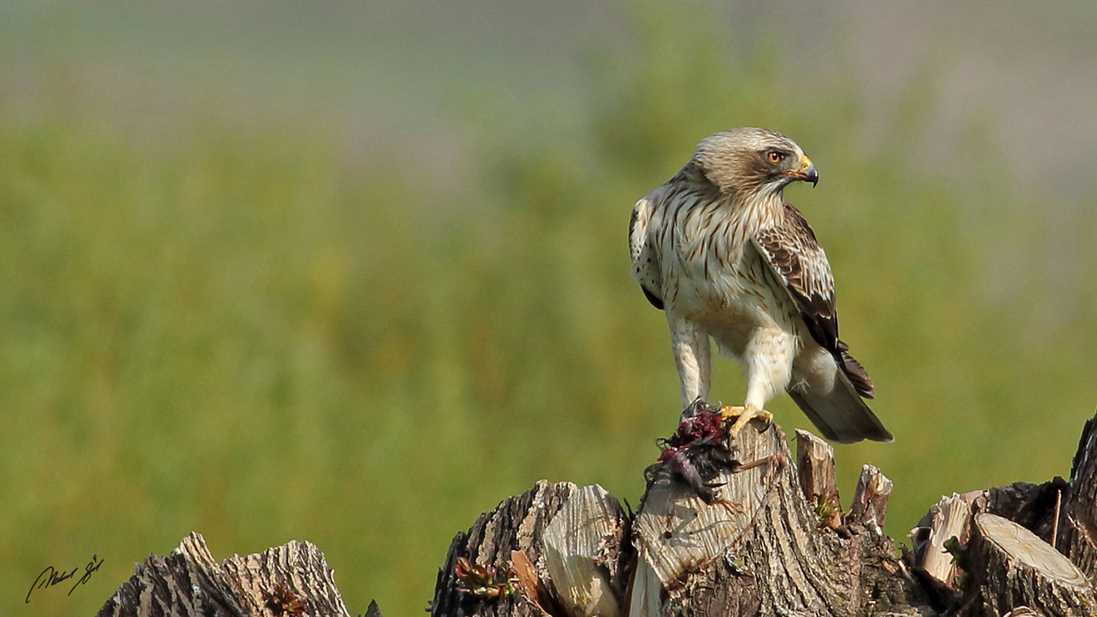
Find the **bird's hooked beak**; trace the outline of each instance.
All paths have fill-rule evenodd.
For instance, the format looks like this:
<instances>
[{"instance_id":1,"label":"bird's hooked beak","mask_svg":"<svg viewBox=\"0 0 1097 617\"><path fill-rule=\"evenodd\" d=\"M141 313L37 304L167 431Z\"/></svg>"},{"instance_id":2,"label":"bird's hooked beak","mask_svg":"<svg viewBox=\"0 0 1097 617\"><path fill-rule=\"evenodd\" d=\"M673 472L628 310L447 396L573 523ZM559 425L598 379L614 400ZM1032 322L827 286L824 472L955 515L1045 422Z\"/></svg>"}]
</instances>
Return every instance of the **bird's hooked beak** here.
<instances>
[{"instance_id":1,"label":"bird's hooked beak","mask_svg":"<svg viewBox=\"0 0 1097 617\"><path fill-rule=\"evenodd\" d=\"M818 173L816 168L810 159L805 154L801 158L801 163L798 169L789 170L785 173L794 179L811 183L813 187L817 185L818 179Z\"/></svg>"}]
</instances>

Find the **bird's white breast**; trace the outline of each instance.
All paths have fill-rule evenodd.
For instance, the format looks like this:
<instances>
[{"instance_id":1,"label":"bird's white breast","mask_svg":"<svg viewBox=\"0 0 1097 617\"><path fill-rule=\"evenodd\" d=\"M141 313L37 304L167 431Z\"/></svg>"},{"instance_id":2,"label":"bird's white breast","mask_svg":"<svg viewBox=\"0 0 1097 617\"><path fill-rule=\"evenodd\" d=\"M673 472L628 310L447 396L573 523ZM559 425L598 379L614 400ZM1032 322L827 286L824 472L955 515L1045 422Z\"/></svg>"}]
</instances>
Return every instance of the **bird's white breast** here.
<instances>
[{"instance_id":1,"label":"bird's white breast","mask_svg":"<svg viewBox=\"0 0 1097 617\"><path fill-rule=\"evenodd\" d=\"M746 218L728 202L716 208L698 207L679 210L671 221L663 221L674 227L673 233L663 234L664 296L667 310L696 324L710 334L724 352L740 358L747 342L761 331L795 334L797 330L793 304L775 280L749 239L754 232L746 223Z\"/></svg>"}]
</instances>

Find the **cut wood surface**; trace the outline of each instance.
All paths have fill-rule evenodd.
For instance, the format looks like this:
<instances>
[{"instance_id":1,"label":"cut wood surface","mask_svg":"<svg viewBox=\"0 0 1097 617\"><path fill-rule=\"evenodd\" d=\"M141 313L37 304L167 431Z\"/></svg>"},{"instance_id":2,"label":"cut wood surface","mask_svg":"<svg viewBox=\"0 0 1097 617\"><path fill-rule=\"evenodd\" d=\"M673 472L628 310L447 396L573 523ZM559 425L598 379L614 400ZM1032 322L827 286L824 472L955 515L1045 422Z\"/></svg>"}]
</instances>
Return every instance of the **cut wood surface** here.
<instances>
[{"instance_id":1,"label":"cut wood surface","mask_svg":"<svg viewBox=\"0 0 1097 617\"><path fill-rule=\"evenodd\" d=\"M1031 532L1018 524L994 514L984 513L975 516L972 539L962 560L974 579L972 588L984 616L995 617L1021 606L1051 615L1066 615L1072 617L1091 617L1097 614L1097 605L1093 589L1085 575L1063 555Z\"/></svg>"},{"instance_id":2,"label":"cut wood surface","mask_svg":"<svg viewBox=\"0 0 1097 617\"><path fill-rule=\"evenodd\" d=\"M916 529L911 533L913 549L918 561L916 565L929 576L949 588L958 590L959 577L961 572L952 553L946 549L946 543L954 539L962 546L968 542L972 515L970 503L975 497L971 495L963 496L954 493L951 497L944 497L935 505L931 507L929 512Z\"/></svg>"},{"instance_id":3,"label":"cut wood surface","mask_svg":"<svg viewBox=\"0 0 1097 617\"><path fill-rule=\"evenodd\" d=\"M573 491L564 506L551 521L544 534L544 558L548 576L563 608L571 615L582 617L598 615L602 617L615 617L619 614L624 592L619 553L622 546L626 546L629 526L627 517L616 499L600 486L592 485Z\"/></svg>"}]
</instances>

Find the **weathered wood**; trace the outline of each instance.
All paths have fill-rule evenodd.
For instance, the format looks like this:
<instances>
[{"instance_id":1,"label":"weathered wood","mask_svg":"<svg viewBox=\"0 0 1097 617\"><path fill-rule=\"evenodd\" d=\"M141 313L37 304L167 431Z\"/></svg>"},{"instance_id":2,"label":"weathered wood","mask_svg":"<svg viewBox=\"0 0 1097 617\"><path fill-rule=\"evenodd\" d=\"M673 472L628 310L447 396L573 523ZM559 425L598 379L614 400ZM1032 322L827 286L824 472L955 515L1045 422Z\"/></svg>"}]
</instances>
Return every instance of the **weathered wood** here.
<instances>
[{"instance_id":1,"label":"weathered wood","mask_svg":"<svg viewBox=\"0 0 1097 617\"><path fill-rule=\"evenodd\" d=\"M718 486L713 503L706 503L692 486L667 475L656 476L643 500L633 525L637 562L630 600L630 615L719 615L734 614L767 615L859 615L871 610L872 598L861 589L864 537L843 537L824 527L804 495L782 431L776 426L753 423L740 432L733 451L741 469L721 471L712 484ZM897 572L898 566L893 547L889 557Z\"/></svg>"},{"instance_id":2,"label":"weathered wood","mask_svg":"<svg viewBox=\"0 0 1097 617\"><path fill-rule=\"evenodd\" d=\"M624 580L621 570L621 549L628 546L629 520L616 499L600 486L592 485L573 491L563 507L550 522L544 534L544 559L551 584L565 610L573 617L617 617L624 598Z\"/></svg>"},{"instance_id":3,"label":"weathered wood","mask_svg":"<svg viewBox=\"0 0 1097 617\"><path fill-rule=\"evenodd\" d=\"M1039 617L1097 615L1093 581L1097 561L1097 417L1086 424L1068 483L1060 478L1039 485L1020 483L943 498L912 531L913 551L900 559L893 541L881 533L892 483L871 465L864 466L850 512L837 524L819 504L824 494L837 500L829 445L798 433L798 467L791 464L786 438L777 425L749 424L732 445L712 409L700 404L689 411L650 472L648 488L632 521L605 489L542 481L520 496L507 498L454 539L439 575L430 613L435 616L612 617L623 615L826 615L856 617ZM200 535L192 534L168 557L150 556L104 605L98 615L234 616L239 615L348 615L322 554L311 544L293 542L257 555L214 561ZM366 615L381 617L375 603Z\"/></svg>"},{"instance_id":4,"label":"weathered wood","mask_svg":"<svg viewBox=\"0 0 1097 617\"><path fill-rule=\"evenodd\" d=\"M993 487L983 491L973 502L974 510L996 514L1019 524L1035 533L1043 539L1050 542L1053 523L1053 515L1057 499L1068 486L1060 477L1054 480L1040 485L1021 482L999 487Z\"/></svg>"},{"instance_id":5,"label":"weathered wood","mask_svg":"<svg viewBox=\"0 0 1097 617\"><path fill-rule=\"evenodd\" d=\"M796 434L798 479L805 498L812 507L822 524L835 529L841 526L841 503L836 478L833 447L818 437L805 430L797 429Z\"/></svg>"},{"instance_id":6,"label":"weathered wood","mask_svg":"<svg viewBox=\"0 0 1097 617\"><path fill-rule=\"evenodd\" d=\"M716 503L706 504L692 487L668 475L656 480L648 490L642 502L634 524L634 540L638 553L638 576L633 583L632 614L662 614L661 596L664 590L671 594L671 600L685 594L691 575L703 572L711 563L721 558L750 526L769 493L773 468L777 463L789 468L786 450L784 461L774 458L781 450L777 443L776 430L767 439L761 436L755 426L740 433L739 459L751 461L773 461L742 472L720 473L712 484L719 485ZM651 604L657 598L658 606Z\"/></svg>"},{"instance_id":7,"label":"weathered wood","mask_svg":"<svg viewBox=\"0 0 1097 617\"><path fill-rule=\"evenodd\" d=\"M975 516L972 537L962 561L974 580L971 588L975 598L966 603L976 607L976 614L988 617L996 617L1023 605L1036 612L1073 617L1091 617L1097 614L1097 603L1093 589L1085 575L1064 556L1034 534L1020 525L997 515L984 513Z\"/></svg>"},{"instance_id":8,"label":"weathered wood","mask_svg":"<svg viewBox=\"0 0 1097 617\"><path fill-rule=\"evenodd\" d=\"M968 532L957 533L957 528L971 530L976 515L983 513L1001 516L1032 532L1038 538L1056 548L1086 575L1091 586L1097 575L1097 544L1094 540L1097 497L1097 417L1086 423L1074 458L1070 483L1058 477L1042 484L1016 483L966 494L961 498L969 507L967 513L959 509L952 515L957 521L945 526L940 519L932 529L929 520L941 517L940 510L949 498L934 507L912 532L914 548L911 561L916 573L928 574L921 568L924 556L936 554L939 559L927 568L936 574L924 581L940 608L962 609L958 614L981 614L982 607L964 606L960 598L959 579L962 569L953 560L953 554L943 555L935 550L954 536L958 538L953 551L962 554L968 550ZM966 558L967 567L977 569L985 566ZM937 577L944 577L948 585L940 584Z\"/></svg>"},{"instance_id":9,"label":"weathered wood","mask_svg":"<svg viewBox=\"0 0 1097 617\"><path fill-rule=\"evenodd\" d=\"M961 495L955 493L951 496L942 498L910 533L915 558L914 565L934 580L955 592L959 589L960 569L953 556L945 547L953 538L962 547L969 541L972 515L971 504L978 494L972 493Z\"/></svg>"},{"instance_id":10,"label":"weathered wood","mask_svg":"<svg viewBox=\"0 0 1097 617\"><path fill-rule=\"evenodd\" d=\"M1062 502L1061 514L1058 520L1059 537L1053 540L1057 548L1071 559L1087 576L1092 584L1097 584L1097 416L1085 424L1076 453L1073 460L1069 486L1066 490L1066 497Z\"/></svg>"},{"instance_id":11,"label":"weathered wood","mask_svg":"<svg viewBox=\"0 0 1097 617\"><path fill-rule=\"evenodd\" d=\"M1019 606L1008 612L1003 614L1001 617L1046 617L1042 614L1037 612L1026 606Z\"/></svg>"},{"instance_id":12,"label":"weathered wood","mask_svg":"<svg viewBox=\"0 0 1097 617\"><path fill-rule=\"evenodd\" d=\"M285 615L299 609L299 614L350 616L333 581L333 574L320 550L309 542L294 542L245 557L233 556L218 563L212 557L201 534L191 533L168 557L151 556L138 566L132 577L118 589L97 613L98 617L133 617L151 615L179 617L222 617L272 614L274 607L281 607Z\"/></svg>"},{"instance_id":13,"label":"weathered wood","mask_svg":"<svg viewBox=\"0 0 1097 617\"><path fill-rule=\"evenodd\" d=\"M873 465L864 465L855 490L850 512L845 518L846 525L859 525L881 534L887 519L887 506L893 486L892 482Z\"/></svg>"},{"instance_id":14,"label":"weathered wood","mask_svg":"<svg viewBox=\"0 0 1097 617\"><path fill-rule=\"evenodd\" d=\"M507 498L492 511L481 516L468 532L459 532L451 543L444 566L439 570L435 592L430 608L432 617L492 616L497 617L538 617L546 615L558 616L565 614L544 582L550 579L543 562L544 532L552 519L577 489L573 483L550 483L542 479L530 490L519 496ZM467 559L473 566L483 568L493 573L499 587L478 590L458 576L457 565L461 558ZM518 592L518 581L512 567L514 551L520 551L534 567L538 581L529 581L528 587L536 587L536 593Z\"/></svg>"}]
</instances>

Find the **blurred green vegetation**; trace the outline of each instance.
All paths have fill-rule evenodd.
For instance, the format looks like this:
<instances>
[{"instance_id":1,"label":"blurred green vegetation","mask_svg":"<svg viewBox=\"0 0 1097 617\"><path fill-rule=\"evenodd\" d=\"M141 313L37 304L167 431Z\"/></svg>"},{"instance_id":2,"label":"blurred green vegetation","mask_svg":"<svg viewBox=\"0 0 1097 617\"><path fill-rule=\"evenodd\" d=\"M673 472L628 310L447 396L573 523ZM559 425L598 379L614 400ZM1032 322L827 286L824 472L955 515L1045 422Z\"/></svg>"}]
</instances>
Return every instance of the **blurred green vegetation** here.
<instances>
[{"instance_id":1,"label":"blurred green vegetation","mask_svg":"<svg viewBox=\"0 0 1097 617\"><path fill-rule=\"evenodd\" d=\"M0 554L0 613L16 615L92 614L148 553L166 554L191 530L202 532L217 559L302 538L324 549L350 611L359 615L375 597L386 614L414 614L425 607L450 539L483 512L543 478L600 484L635 505L643 491L642 469L656 457L654 438L672 432L678 413L678 386L662 314L650 307L630 278L625 229L633 202L676 172L704 135L740 124L773 127L798 141L822 170L819 188L792 187L786 194L810 219L836 271L843 336L877 381L876 409L897 442L838 447L839 476L847 501L862 463L874 463L895 481L888 531L899 540L941 493L1066 474L1081 427L1097 401L1097 274L1097 213L1090 205L1049 203L1011 183L985 130L973 121L968 165L946 178L920 170L915 151L933 78L911 85L883 139L867 140L853 81L806 87L778 78L779 59L762 50L734 60L715 29L652 6L635 14L636 47L591 58L583 135L561 135L538 129L535 114L475 96L461 99L459 119L474 138L471 177L447 193L431 190L437 169L362 159L348 149L338 124L314 117L238 123L202 107L160 139L141 139L62 96L33 112L0 107ZM43 567L80 568L95 554L106 562L84 588L39 590L25 606L26 589ZM718 362L713 398L737 402L744 388L733 361ZM787 431L808 423L790 401L770 405Z\"/></svg>"}]
</instances>

